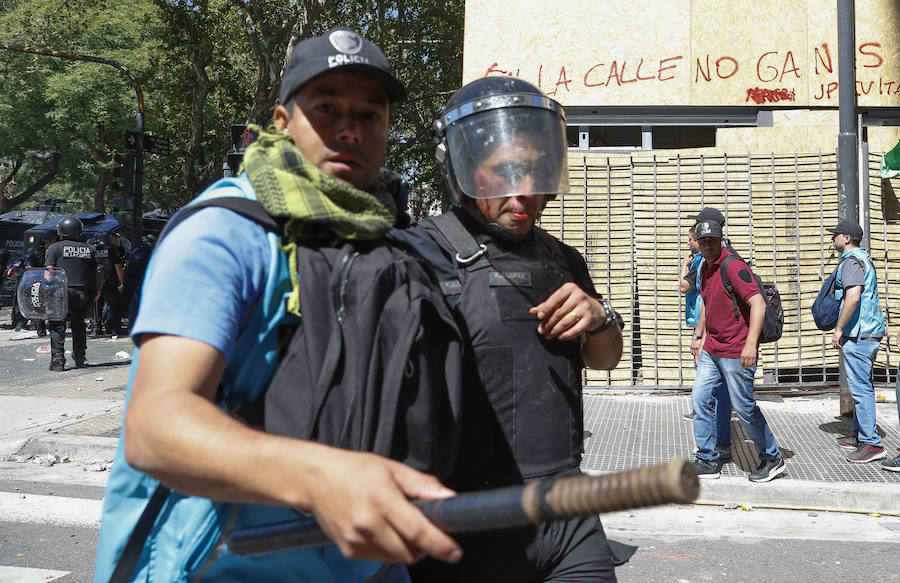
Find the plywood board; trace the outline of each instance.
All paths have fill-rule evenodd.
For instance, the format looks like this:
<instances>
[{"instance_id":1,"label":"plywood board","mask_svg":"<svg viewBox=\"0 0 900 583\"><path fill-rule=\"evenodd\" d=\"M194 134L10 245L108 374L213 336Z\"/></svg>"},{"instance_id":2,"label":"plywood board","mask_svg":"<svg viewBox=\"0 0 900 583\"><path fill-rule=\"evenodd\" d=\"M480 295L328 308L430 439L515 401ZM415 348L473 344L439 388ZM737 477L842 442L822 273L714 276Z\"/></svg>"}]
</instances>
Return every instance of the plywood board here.
<instances>
[{"instance_id":1,"label":"plywood board","mask_svg":"<svg viewBox=\"0 0 900 583\"><path fill-rule=\"evenodd\" d=\"M606 0L562 0L552 3L527 0L512 4L490 0L466 0L463 68L465 82L487 75L511 75L528 80L565 105L602 106L625 105L763 105L769 107L836 107L838 98L838 57L836 4L810 0L735 0L725 3L714 0L647 0L641 3ZM856 4L856 38L857 88L860 106L900 106L900 5L896 0L859 0Z\"/></svg>"}]
</instances>

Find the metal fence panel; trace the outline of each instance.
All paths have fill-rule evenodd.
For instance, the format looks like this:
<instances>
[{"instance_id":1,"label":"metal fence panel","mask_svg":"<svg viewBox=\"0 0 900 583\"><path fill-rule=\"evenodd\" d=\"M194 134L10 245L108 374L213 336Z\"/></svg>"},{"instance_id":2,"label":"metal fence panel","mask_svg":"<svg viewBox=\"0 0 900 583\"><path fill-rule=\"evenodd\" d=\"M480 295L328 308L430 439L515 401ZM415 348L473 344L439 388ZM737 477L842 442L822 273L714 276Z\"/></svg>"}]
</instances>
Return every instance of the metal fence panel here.
<instances>
[{"instance_id":1,"label":"metal fence panel","mask_svg":"<svg viewBox=\"0 0 900 583\"><path fill-rule=\"evenodd\" d=\"M837 162L835 153L696 156L570 154L570 193L549 203L540 225L583 253L598 288L625 317L625 347L621 364L612 372L588 371L585 383L595 387L685 388L693 384L694 370L689 348L692 329L685 326L683 298L678 289L680 259L688 252L687 231L694 222L687 217L706 205L719 208L726 214L726 237L762 278L776 284L784 302L785 326L781 341L761 346L757 383L786 386L816 386L837 384L837 352L830 348L830 335L815 328L810 308L822 282L838 262L825 229L837 223ZM871 228L869 248L878 273L880 295L890 330L876 361L875 383L893 382L897 359L893 323L900 321L900 206L891 183L878 178L880 156L872 154L869 160Z\"/></svg>"}]
</instances>

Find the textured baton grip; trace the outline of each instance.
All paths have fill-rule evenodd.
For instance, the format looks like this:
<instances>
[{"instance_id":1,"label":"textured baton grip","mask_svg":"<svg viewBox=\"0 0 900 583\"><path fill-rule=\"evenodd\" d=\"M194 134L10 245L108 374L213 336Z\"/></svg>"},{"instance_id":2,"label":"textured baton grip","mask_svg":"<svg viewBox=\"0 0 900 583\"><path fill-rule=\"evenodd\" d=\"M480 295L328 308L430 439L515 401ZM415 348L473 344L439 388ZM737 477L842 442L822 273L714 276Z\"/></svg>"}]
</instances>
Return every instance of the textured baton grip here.
<instances>
[{"instance_id":1,"label":"textured baton grip","mask_svg":"<svg viewBox=\"0 0 900 583\"><path fill-rule=\"evenodd\" d=\"M506 528L550 520L589 516L612 511L671 503L690 503L699 494L699 481L694 467L686 460L674 460L669 463L625 472L592 476L583 475L541 479L524 486L515 486L477 492L462 493L454 497L435 500L421 500L413 503L438 527L448 532L468 532ZM331 543L313 518L242 529L231 534L228 544L230 552L237 555L254 555L294 548L308 548L324 546Z\"/></svg>"},{"instance_id":2,"label":"textured baton grip","mask_svg":"<svg viewBox=\"0 0 900 583\"><path fill-rule=\"evenodd\" d=\"M559 478L548 485L544 480L527 484L522 497L523 510L532 522L568 518L671 503L691 503L699 494L699 482L695 469L688 460L676 459L667 463L623 472L590 476L578 476Z\"/></svg>"}]
</instances>

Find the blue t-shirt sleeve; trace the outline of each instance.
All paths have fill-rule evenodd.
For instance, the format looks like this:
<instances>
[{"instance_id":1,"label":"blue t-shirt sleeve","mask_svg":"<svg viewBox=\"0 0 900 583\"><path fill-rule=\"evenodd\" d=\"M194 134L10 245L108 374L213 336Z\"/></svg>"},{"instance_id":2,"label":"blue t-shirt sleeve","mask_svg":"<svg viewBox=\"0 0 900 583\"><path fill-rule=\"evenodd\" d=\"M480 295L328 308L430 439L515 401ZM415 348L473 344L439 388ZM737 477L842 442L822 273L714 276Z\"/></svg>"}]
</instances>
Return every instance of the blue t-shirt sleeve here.
<instances>
[{"instance_id":1,"label":"blue t-shirt sleeve","mask_svg":"<svg viewBox=\"0 0 900 583\"><path fill-rule=\"evenodd\" d=\"M269 260L266 233L259 225L228 210L219 208L206 208L187 218L167 235L154 252L148 267L142 292L140 310L132 334L139 345L141 334L150 333L187 337L211 345L229 358L245 315L257 301L265 286Z\"/></svg>"}]
</instances>

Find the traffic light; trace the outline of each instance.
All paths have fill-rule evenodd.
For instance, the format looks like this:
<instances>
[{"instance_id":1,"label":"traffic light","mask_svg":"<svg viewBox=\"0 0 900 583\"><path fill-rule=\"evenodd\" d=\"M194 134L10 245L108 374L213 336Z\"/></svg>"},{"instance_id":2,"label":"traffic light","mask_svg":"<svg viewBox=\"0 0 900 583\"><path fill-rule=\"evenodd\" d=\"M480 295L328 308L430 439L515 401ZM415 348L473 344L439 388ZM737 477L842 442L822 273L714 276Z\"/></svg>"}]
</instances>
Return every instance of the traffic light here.
<instances>
[{"instance_id":1,"label":"traffic light","mask_svg":"<svg viewBox=\"0 0 900 583\"><path fill-rule=\"evenodd\" d=\"M115 166L113 170L113 175L115 179L112 186L122 195L135 195L134 175L135 171L135 154L132 152L120 152L115 154L114 158Z\"/></svg>"}]
</instances>

